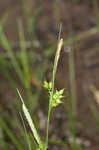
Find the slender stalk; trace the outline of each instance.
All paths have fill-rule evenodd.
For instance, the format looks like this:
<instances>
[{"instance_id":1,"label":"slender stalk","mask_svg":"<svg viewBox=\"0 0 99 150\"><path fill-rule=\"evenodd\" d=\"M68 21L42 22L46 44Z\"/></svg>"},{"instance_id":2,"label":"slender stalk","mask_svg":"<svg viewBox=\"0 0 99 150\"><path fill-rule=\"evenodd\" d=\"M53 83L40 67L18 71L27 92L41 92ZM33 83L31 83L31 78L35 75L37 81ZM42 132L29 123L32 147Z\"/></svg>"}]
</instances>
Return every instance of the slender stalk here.
<instances>
[{"instance_id":1,"label":"slender stalk","mask_svg":"<svg viewBox=\"0 0 99 150\"><path fill-rule=\"evenodd\" d=\"M74 55L74 49L72 48L69 54L69 70L70 80L70 84L71 88L69 89L71 89L71 93L72 107L74 116L78 115L77 114L77 101L76 88L76 81L75 72L75 68Z\"/></svg>"},{"instance_id":2,"label":"slender stalk","mask_svg":"<svg viewBox=\"0 0 99 150\"><path fill-rule=\"evenodd\" d=\"M54 91L54 85L55 79L57 68L59 58L61 49L63 44L63 39L60 39L58 45L55 58L53 70L52 79L52 89L50 97L49 104L48 117L47 124L46 137L46 146L48 146L48 136L49 126L50 118L52 107L52 102Z\"/></svg>"}]
</instances>

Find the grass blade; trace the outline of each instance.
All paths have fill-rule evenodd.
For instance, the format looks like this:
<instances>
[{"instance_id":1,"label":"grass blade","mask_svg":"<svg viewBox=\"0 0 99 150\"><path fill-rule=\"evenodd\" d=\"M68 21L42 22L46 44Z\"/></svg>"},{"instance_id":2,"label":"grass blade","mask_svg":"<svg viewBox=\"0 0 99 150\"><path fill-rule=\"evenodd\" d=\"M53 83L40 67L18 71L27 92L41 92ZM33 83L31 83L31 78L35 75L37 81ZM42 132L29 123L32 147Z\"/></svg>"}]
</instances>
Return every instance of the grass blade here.
<instances>
[{"instance_id":1,"label":"grass blade","mask_svg":"<svg viewBox=\"0 0 99 150\"><path fill-rule=\"evenodd\" d=\"M17 139L13 134L11 130L9 129L4 120L0 117L0 124L2 127L6 132L9 137L14 144L16 146L17 150L24 150L23 146L22 145L19 141L18 139L17 141Z\"/></svg>"},{"instance_id":2,"label":"grass blade","mask_svg":"<svg viewBox=\"0 0 99 150\"><path fill-rule=\"evenodd\" d=\"M42 145L42 142L39 135L38 134L33 122L27 108L26 107L23 100L21 95L18 89L17 90L17 91L22 103L22 107L23 111L28 123L35 138L38 144L38 145Z\"/></svg>"}]
</instances>

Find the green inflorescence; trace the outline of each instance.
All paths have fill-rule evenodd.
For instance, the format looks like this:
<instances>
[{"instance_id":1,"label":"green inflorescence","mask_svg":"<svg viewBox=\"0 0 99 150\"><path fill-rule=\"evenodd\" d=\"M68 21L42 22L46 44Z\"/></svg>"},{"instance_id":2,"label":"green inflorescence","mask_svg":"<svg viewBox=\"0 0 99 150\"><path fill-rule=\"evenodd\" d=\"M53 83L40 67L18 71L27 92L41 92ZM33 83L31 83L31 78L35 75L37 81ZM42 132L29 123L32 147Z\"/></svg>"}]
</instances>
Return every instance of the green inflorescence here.
<instances>
[{"instance_id":1,"label":"green inflorescence","mask_svg":"<svg viewBox=\"0 0 99 150\"><path fill-rule=\"evenodd\" d=\"M56 90L53 95L52 102L51 100L51 105L52 107L56 107L63 102L61 100L64 96L63 97L64 89L62 89L60 90L58 90L60 91ZM49 83L46 81L44 81L44 88L48 90L49 94L50 97L52 93L52 82L49 82Z\"/></svg>"}]
</instances>

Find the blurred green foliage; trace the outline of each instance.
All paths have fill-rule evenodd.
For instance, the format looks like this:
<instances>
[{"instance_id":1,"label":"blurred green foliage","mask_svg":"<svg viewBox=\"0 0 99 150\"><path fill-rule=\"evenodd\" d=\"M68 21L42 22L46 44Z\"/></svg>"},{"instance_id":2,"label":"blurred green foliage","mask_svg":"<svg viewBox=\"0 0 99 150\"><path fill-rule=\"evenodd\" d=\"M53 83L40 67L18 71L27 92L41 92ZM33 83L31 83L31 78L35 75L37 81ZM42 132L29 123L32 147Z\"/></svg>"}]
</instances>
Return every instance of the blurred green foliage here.
<instances>
[{"instance_id":1,"label":"blurred green foliage","mask_svg":"<svg viewBox=\"0 0 99 150\"><path fill-rule=\"evenodd\" d=\"M38 39L36 32L36 25L42 11L42 10L39 4L39 0L37 2L38 7L33 15L31 15L31 9L27 5L27 1L17 1L22 5L24 9L23 10L27 27L27 31L24 30L24 25L21 18L18 19L18 27L19 39L18 43L14 43L8 40L5 31L5 25L7 20L10 13L12 13L16 6L10 7L5 11L1 18L0 23L0 46L5 52L0 54L0 68L3 74L8 81L10 86L12 90L16 96L11 98L14 100L8 103L11 103L10 108L4 109L0 106L0 149L3 150L23 150L28 149L28 143L25 142L26 138L19 114L18 114L21 110L19 101L17 99L16 88L21 89L23 95L26 103L31 113L35 112L40 103L39 100L47 97L43 94L42 85L42 81L45 79L46 73L48 76L53 64L50 63L50 59L54 54L56 47L56 43L52 46L49 41L45 41L48 46L47 48L44 48L42 44ZM70 132L73 139L73 143L69 145L68 141L61 141L49 139L49 143L51 143L60 146L64 146L74 150L85 150L75 143L76 137L76 126L75 128L76 121L88 128L84 121L79 119L74 114L74 110L76 113L77 105L76 100L76 96L77 92L75 88L76 87L75 76L75 68L73 60L74 53L70 52L69 55L69 62L71 81L71 90L72 96L70 97L67 89L66 96L67 104L66 109L64 108L65 112L69 118L69 125L68 129ZM99 32L99 28L98 25L76 36L74 35L66 40L64 42L64 46L68 46L75 42L78 42L82 40L86 37L89 37L95 33ZM91 111L93 119L97 127L97 131L99 131L99 123L97 114L98 114L92 102L89 102L89 107ZM58 6L58 1L55 1L54 4L56 19L58 23L61 21L60 10ZM29 139L33 149L35 149L35 141L30 133L28 133ZM39 123L36 115L31 116L34 120L39 130ZM37 45L41 51L37 53L35 45ZM81 0L73 0L74 3L79 3ZM88 129L89 133L91 131ZM14 48L17 47L17 50ZM26 36L25 32L27 33Z\"/></svg>"}]
</instances>

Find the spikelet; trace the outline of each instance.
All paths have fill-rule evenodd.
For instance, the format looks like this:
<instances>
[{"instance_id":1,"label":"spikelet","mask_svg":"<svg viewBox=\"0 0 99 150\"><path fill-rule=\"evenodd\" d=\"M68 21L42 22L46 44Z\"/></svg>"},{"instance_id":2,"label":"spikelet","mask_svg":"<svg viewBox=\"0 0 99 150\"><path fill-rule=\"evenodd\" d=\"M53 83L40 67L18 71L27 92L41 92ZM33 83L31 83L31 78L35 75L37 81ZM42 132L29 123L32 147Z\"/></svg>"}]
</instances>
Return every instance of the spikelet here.
<instances>
[{"instance_id":1,"label":"spikelet","mask_svg":"<svg viewBox=\"0 0 99 150\"><path fill-rule=\"evenodd\" d=\"M58 45L56 57L56 69L57 67L58 61L60 56L60 52L62 48L63 44L63 39L60 39Z\"/></svg>"}]
</instances>

